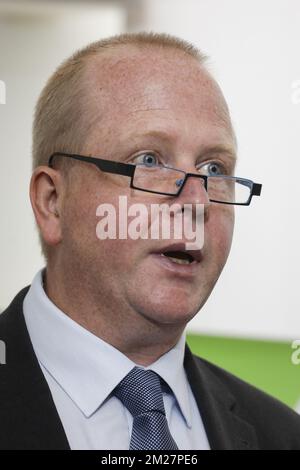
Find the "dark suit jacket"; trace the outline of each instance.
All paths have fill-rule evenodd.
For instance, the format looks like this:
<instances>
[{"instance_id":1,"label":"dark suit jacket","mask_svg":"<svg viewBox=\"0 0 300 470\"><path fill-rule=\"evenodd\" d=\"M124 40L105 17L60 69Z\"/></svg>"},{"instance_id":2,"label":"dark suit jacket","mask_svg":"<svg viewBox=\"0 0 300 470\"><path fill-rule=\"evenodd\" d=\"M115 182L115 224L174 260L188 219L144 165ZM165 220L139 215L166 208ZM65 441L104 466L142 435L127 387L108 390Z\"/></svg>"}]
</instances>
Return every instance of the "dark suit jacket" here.
<instances>
[{"instance_id":1,"label":"dark suit jacket","mask_svg":"<svg viewBox=\"0 0 300 470\"><path fill-rule=\"evenodd\" d=\"M211 448L216 449L300 449L300 416L278 401L253 387L220 368L192 354L186 344L184 363L186 372L202 417ZM19 292L5 312L0 315L0 339L6 342L6 364L0 365L0 449L69 449L68 441L52 398L50 390L34 353L23 315L23 300L29 288L28 286Z\"/></svg>"}]
</instances>

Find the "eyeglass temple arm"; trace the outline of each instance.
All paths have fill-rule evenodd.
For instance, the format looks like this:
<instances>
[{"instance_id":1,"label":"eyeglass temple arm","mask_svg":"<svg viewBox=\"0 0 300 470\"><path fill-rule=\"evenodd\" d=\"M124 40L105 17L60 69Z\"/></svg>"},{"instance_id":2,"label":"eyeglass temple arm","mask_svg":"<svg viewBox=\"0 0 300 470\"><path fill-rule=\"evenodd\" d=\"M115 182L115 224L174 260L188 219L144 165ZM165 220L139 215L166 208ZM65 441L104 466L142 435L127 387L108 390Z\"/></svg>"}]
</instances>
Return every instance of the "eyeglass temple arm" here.
<instances>
[{"instance_id":1,"label":"eyeglass temple arm","mask_svg":"<svg viewBox=\"0 0 300 470\"><path fill-rule=\"evenodd\" d=\"M135 165L123 163L121 162L115 162L107 160L101 159L102 160L96 159L99 160L95 163L102 171L111 173L118 174L131 177L134 173L135 169Z\"/></svg>"},{"instance_id":2,"label":"eyeglass temple arm","mask_svg":"<svg viewBox=\"0 0 300 470\"><path fill-rule=\"evenodd\" d=\"M254 183L253 184L252 191L252 195L259 196L260 196L262 187L262 184Z\"/></svg>"},{"instance_id":3,"label":"eyeglass temple arm","mask_svg":"<svg viewBox=\"0 0 300 470\"><path fill-rule=\"evenodd\" d=\"M50 158L48 163L51 168L54 157L59 155L79 160L80 161L92 163L94 164L103 171L115 174L118 174L126 176L133 176L135 169L135 165L118 162L97 158L96 158L74 154L70 154L57 152L52 154Z\"/></svg>"},{"instance_id":4,"label":"eyeglass temple arm","mask_svg":"<svg viewBox=\"0 0 300 470\"><path fill-rule=\"evenodd\" d=\"M262 184L254 183L252 181L245 179L241 179L237 178L236 181L240 184L244 185L250 188L251 190L251 196L260 196L262 187Z\"/></svg>"}]
</instances>

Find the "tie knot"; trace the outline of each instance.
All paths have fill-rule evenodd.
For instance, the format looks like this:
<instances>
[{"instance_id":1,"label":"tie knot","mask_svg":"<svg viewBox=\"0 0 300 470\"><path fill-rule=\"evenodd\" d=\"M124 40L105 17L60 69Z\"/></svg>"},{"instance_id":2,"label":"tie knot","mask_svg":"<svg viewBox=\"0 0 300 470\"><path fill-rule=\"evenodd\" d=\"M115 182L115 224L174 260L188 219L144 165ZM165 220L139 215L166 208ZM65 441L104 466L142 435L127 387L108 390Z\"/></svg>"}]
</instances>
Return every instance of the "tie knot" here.
<instances>
[{"instance_id":1,"label":"tie knot","mask_svg":"<svg viewBox=\"0 0 300 470\"><path fill-rule=\"evenodd\" d=\"M165 415L160 377L154 372L150 370L145 370L138 367L134 367L117 386L114 390L113 393L123 404L129 411L133 417L146 413L156 411Z\"/></svg>"}]
</instances>

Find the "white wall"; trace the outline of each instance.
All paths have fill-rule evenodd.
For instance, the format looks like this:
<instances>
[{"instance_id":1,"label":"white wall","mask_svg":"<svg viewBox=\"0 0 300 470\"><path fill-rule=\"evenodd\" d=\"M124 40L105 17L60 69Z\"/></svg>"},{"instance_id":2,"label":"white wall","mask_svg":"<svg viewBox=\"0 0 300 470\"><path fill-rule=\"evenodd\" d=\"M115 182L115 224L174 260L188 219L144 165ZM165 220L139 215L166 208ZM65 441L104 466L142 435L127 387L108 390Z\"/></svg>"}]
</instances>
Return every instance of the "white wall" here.
<instances>
[{"instance_id":1,"label":"white wall","mask_svg":"<svg viewBox=\"0 0 300 470\"><path fill-rule=\"evenodd\" d=\"M144 25L136 25L136 29L149 29L175 34L191 41L211 57L210 66L222 87L229 103L239 142L239 162L236 174L252 179L263 184L262 197L253 199L253 206L237 208L235 236L231 256L213 293L204 308L190 324L190 329L210 333L285 339L292 339L300 336L300 251L299 247L300 155L299 143L300 117L300 84L293 83L300 79L300 58L299 54L300 34L300 2L296 0L162 0L145 1ZM298 92L291 87L298 86Z\"/></svg>"},{"instance_id":2,"label":"white wall","mask_svg":"<svg viewBox=\"0 0 300 470\"><path fill-rule=\"evenodd\" d=\"M31 130L34 104L47 79L61 61L77 49L94 40L124 31L126 24L126 11L116 5L91 5L85 1L83 6L71 2L67 4L52 2L14 2L0 2L0 79L6 83L6 105L0 105L0 157L1 161L0 188L0 212L1 216L0 245L0 311L6 306L19 289L30 283L36 270L43 266L43 260L40 254L37 234L34 224L28 193L28 188L31 171Z\"/></svg>"},{"instance_id":3,"label":"white wall","mask_svg":"<svg viewBox=\"0 0 300 470\"><path fill-rule=\"evenodd\" d=\"M300 172L299 134L300 126L300 94L292 96L292 83L300 79L299 45L300 41L300 3L296 0L143 0L139 4L146 9L133 29L147 29L172 33L192 41L211 56L210 67L221 84L230 106L239 142L239 162L236 174L263 183L262 197L253 199L253 206L236 209L236 230L231 256L213 293L202 311L189 325L193 330L211 333L284 339L294 339L300 336L300 293L299 207L300 193L298 180ZM43 20L0 24L0 53L1 61L0 78L7 83L7 105L0 105L1 133L1 194L0 203L2 227L0 234L1 278L0 306L5 306L16 291L29 282L41 263L27 192L30 170L30 138L33 103L46 78L59 61L81 44L122 29L124 19L119 9L113 14L108 11L103 25L103 12L95 18L93 14L83 22L77 17L74 22L62 15ZM92 27L86 27L89 20L93 21Z\"/></svg>"}]
</instances>

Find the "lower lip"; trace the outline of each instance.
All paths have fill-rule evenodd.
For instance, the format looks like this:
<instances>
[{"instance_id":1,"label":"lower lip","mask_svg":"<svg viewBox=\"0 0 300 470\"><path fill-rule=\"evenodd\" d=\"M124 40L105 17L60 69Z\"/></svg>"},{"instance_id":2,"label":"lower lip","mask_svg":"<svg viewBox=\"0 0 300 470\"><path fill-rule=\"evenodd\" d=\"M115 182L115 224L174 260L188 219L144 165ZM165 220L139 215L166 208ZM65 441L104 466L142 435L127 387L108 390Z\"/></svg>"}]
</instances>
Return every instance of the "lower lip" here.
<instances>
[{"instance_id":1,"label":"lower lip","mask_svg":"<svg viewBox=\"0 0 300 470\"><path fill-rule=\"evenodd\" d=\"M190 264L178 264L174 262L173 262L167 257L163 255L153 253L155 254L151 254L151 255L156 262L160 264L160 266L170 271L175 274L187 277L189 276L193 276L197 273L199 272L199 267L200 263L195 261Z\"/></svg>"}]
</instances>

